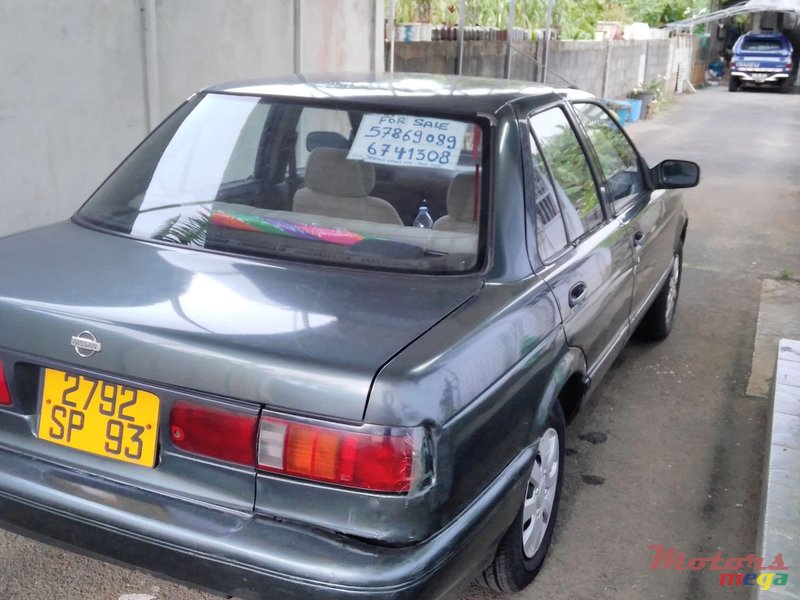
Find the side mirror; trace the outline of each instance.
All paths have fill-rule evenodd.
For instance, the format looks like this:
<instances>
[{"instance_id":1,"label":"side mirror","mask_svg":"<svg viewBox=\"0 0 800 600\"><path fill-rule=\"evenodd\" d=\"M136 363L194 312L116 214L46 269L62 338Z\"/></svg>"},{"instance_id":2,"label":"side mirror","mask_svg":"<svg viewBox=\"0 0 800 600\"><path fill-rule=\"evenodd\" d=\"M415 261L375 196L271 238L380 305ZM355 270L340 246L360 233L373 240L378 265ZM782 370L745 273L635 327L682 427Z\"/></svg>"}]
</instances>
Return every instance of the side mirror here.
<instances>
[{"instance_id":1,"label":"side mirror","mask_svg":"<svg viewBox=\"0 0 800 600\"><path fill-rule=\"evenodd\" d=\"M650 170L651 179L654 185L655 189L670 189L695 187L699 183L700 173L700 167L695 162L680 160L665 160Z\"/></svg>"}]
</instances>

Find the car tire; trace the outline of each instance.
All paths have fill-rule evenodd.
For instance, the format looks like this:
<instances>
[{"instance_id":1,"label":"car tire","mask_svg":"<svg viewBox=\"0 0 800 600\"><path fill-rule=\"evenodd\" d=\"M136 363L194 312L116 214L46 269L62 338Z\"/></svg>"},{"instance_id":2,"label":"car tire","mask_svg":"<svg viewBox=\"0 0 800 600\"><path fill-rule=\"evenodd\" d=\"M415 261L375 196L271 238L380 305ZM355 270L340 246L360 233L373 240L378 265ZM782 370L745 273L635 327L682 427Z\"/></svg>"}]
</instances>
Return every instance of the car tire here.
<instances>
[{"instance_id":1,"label":"car tire","mask_svg":"<svg viewBox=\"0 0 800 600\"><path fill-rule=\"evenodd\" d=\"M729 80L729 84L728 88L730 92L736 92L738 91L740 87L740 83L738 78L733 76L731 76Z\"/></svg>"},{"instance_id":2,"label":"car tire","mask_svg":"<svg viewBox=\"0 0 800 600\"><path fill-rule=\"evenodd\" d=\"M668 337L673 325L679 295L682 272L682 249L674 253L668 276L657 296L638 327L636 334L641 339L652 341L660 341Z\"/></svg>"},{"instance_id":3,"label":"car tire","mask_svg":"<svg viewBox=\"0 0 800 600\"><path fill-rule=\"evenodd\" d=\"M791 77L783 79L779 87L779 91L784 94L789 93L791 90L792 84Z\"/></svg>"},{"instance_id":4,"label":"car tire","mask_svg":"<svg viewBox=\"0 0 800 600\"><path fill-rule=\"evenodd\" d=\"M535 459L530 471L524 499L512 525L501 540L492 564L485 569L478 581L483 585L499 592L518 592L527 586L536 576L543 564L553 535L563 483L563 468L565 452L565 419L561 405L556 400L551 408L543 435L538 439Z\"/></svg>"}]
</instances>

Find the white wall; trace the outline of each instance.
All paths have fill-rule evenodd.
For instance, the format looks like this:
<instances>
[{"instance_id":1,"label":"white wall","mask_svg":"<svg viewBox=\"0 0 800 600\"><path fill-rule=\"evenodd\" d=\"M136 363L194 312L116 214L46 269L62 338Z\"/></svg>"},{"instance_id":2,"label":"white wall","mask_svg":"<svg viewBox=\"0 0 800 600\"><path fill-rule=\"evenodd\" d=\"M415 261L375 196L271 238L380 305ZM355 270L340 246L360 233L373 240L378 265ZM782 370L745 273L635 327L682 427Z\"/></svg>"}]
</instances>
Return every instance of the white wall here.
<instances>
[{"instance_id":1,"label":"white wall","mask_svg":"<svg viewBox=\"0 0 800 600\"><path fill-rule=\"evenodd\" d=\"M0 182L0 236L66 218L72 214L120 161L149 132L151 122L158 122L198 88L223 81L291 73L297 68L305 72L364 71L382 67L383 0L70 0L0 0Z\"/></svg>"},{"instance_id":2,"label":"white wall","mask_svg":"<svg viewBox=\"0 0 800 600\"><path fill-rule=\"evenodd\" d=\"M292 73L294 69L294 1L234 0L162 0L157 3L156 23L161 95L161 116L165 116L197 88L227 81L279 74ZM235 4L238 10L231 10L230 4Z\"/></svg>"},{"instance_id":3,"label":"white wall","mask_svg":"<svg viewBox=\"0 0 800 600\"><path fill-rule=\"evenodd\" d=\"M311 0L301 4L300 17L301 38L300 57L300 70L306 73L317 73L337 71L347 68L366 71L375 70L375 65L383 71L383 0ZM366 22L373 23L372 27L365 27Z\"/></svg>"},{"instance_id":4,"label":"white wall","mask_svg":"<svg viewBox=\"0 0 800 600\"><path fill-rule=\"evenodd\" d=\"M67 217L146 132L142 87L143 64L140 40L138 3L134 0L97 0L90 2L66 2L35 0L3 0L0 4L0 173L0 235Z\"/></svg>"}]
</instances>

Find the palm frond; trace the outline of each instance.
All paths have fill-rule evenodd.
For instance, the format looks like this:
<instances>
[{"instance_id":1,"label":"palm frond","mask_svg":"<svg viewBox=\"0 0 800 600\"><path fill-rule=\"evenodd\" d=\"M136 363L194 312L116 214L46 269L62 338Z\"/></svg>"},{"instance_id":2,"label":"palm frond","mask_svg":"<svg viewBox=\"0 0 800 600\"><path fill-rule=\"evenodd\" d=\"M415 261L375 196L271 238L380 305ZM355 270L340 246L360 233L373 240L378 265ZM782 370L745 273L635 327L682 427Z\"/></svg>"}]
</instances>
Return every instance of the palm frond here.
<instances>
[{"instance_id":1,"label":"palm frond","mask_svg":"<svg viewBox=\"0 0 800 600\"><path fill-rule=\"evenodd\" d=\"M170 218L164 224L152 237L157 240L169 242L186 246L190 245L199 246L204 246L206 234L210 219L210 212L204 212L196 217L190 217L182 222L180 216Z\"/></svg>"}]
</instances>

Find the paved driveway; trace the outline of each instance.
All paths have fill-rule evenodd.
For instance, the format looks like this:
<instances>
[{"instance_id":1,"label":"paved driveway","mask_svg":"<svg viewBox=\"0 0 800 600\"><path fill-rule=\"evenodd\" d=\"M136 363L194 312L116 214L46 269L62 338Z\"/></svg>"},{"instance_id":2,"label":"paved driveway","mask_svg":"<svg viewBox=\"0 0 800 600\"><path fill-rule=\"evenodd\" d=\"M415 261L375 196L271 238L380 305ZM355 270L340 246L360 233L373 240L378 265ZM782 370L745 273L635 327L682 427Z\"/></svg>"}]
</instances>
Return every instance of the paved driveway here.
<instances>
[{"instance_id":1,"label":"paved driveway","mask_svg":"<svg viewBox=\"0 0 800 600\"><path fill-rule=\"evenodd\" d=\"M693 555L744 556L754 551L766 414L765 399L745 396L756 327L761 280L787 270L800 275L800 171L796 151L800 120L799 97L765 93L729 93L714 88L679 100L655 120L636 124L629 129L651 163L669 157L694 159L703 167L703 184L687 194L690 222L684 278L676 324L670 339L658 345L631 344L623 353L599 391L569 429L566 483L553 552L535 584L514 599L724 599L749 597L747 588L720 589L717 575L710 572L649 572L650 544L662 544ZM62 551L0 531L0 597L4 600L150 599L195 600L216 598L132 571ZM478 586L470 586L458 600L473 600L496 597Z\"/></svg>"}]
</instances>

